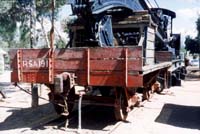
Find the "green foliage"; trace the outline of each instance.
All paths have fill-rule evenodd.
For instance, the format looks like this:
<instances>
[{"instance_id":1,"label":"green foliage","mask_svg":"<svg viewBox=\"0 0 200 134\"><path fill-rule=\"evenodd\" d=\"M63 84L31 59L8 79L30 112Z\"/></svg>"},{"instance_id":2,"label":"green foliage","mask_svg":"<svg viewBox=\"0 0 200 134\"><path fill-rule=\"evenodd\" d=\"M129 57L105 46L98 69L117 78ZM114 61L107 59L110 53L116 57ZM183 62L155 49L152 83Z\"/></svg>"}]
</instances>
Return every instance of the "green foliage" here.
<instances>
[{"instance_id":1,"label":"green foliage","mask_svg":"<svg viewBox=\"0 0 200 134\"><path fill-rule=\"evenodd\" d=\"M198 32L197 37L200 38L200 16L199 16L196 22L196 26L197 32Z\"/></svg>"},{"instance_id":2,"label":"green foliage","mask_svg":"<svg viewBox=\"0 0 200 134\"><path fill-rule=\"evenodd\" d=\"M52 8L51 9L52 5L51 0L36 0L36 4L37 18L42 17L49 17L51 16L51 12ZM59 7L60 7L66 4L66 0L58 0L56 1L55 10L55 14L59 13L58 12ZM55 18L57 17L56 15Z\"/></svg>"},{"instance_id":3,"label":"green foliage","mask_svg":"<svg viewBox=\"0 0 200 134\"><path fill-rule=\"evenodd\" d=\"M65 48L66 44L63 40L59 39L56 43L56 45L55 43L56 48Z\"/></svg>"},{"instance_id":4,"label":"green foliage","mask_svg":"<svg viewBox=\"0 0 200 134\"><path fill-rule=\"evenodd\" d=\"M3 45L6 47L12 48L16 48L20 47L22 48L26 48L30 47L30 11L32 4L31 0L12 0L6 1L8 0L4 0L0 2L0 43L2 42L9 45ZM38 18L42 17L45 17L50 19L51 13L51 0L36 0L36 15L37 21L41 20ZM55 10L56 8L55 15L58 11L58 8L65 4L67 0L58 0L57 2L56 0L56 5Z\"/></svg>"},{"instance_id":5,"label":"green foliage","mask_svg":"<svg viewBox=\"0 0 200 134\"><path fill-rule=\"evenodd\" d=\"M16 36L17 24L21 23L22 26L27 24L26 20L29 18L29 13L23 8L21 8L18 2L13 0L12 7L11 7L7 10L4 12L0 12L0 33L1 41L3 42L7 42L9 48L15 48L20 46L18 45L22 43L17 43ZM26 39L24 38L25 39L21 40L22 42ZM20 38L22 38L21 36Z\"/></svg>"},{"instance_id":6,"label":"green foliage","mask_svg":"<svg viewBox=\"0 0 200 134\"><path fill-rule=\"evenodd\" d=\"M200 16L199 16L196 22L197 36L195 38L189 37L191 36L186 36L185 43L186 47L185 45L185 49L191 53L192 54L199 54L200 52Z\"/></svg>"},{"instance_id":7,"label":"green foliage","mask_svg":"<svg viewBox=\"0 0 200 134\"><path fill-rule=\"evenodd\" d=\"M199 48L199 44L197 40L192 38L193 37L187 36L185 42L185 46L186 44L185 49L191 53L192 54L199 53L200 52Z\"/></svg>"}]
</instances>

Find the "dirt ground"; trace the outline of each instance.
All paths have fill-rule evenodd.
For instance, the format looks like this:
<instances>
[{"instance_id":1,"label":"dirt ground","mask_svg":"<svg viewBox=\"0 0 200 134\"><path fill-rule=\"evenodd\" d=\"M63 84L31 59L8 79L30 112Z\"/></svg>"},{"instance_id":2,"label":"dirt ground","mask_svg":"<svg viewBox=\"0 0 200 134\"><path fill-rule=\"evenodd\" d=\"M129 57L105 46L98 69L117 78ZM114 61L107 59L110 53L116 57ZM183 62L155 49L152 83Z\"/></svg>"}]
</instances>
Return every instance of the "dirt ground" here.
<instances>
[{"instance_id":1,"label":"dirt ground","mask_svg":"<svg viewBox=\"0 0 200 134\"><path fill-rule=\"evenodd\" d=\"M139 134L168 134L172 133L185 134L200 134L200 72L197 72L188 74L189 78L182 82L182 86L178 87L174 87L164 91L163 95L155 94L150 101L145 103L143 108L139 108L137 111L130 115L128 119L130 123L124 123L113 132L113 134L121 134L119 133L128 134L134 133Z\"/></svg>"},{"instance_id":2,"label":"dirt ground","mask_svg":"<svg viewBox=\"0 0 200 134\"><path fill-rule=\"evenodd\" d=\"M174 87L169 89L164 90L163 94L154 94L152 98L148 101L144 103L144 107L136 108L129 114L127 122L118 122L114 121L112 113L104 113L105 109L100 109L95 112L93 111L94 116L90 113L83 116L83 132L81 133L88 134L109 134L107 133L118 134L162 134L176 133L181 134L200 134L200 77L200 72L189 72L188 77L185 81L182 81L182 86L178 87ZM0 134L17 134L21 133L30 134L52 134L56 133L61 134L73 134L77 133L76 126L66 131L52 127L46 127L38 129L31 129L35 126L40 125L40 121L43 120L56 117L56 115L51 104L44 100L40 100L40 106L35 109L30 108L31 104L31 99L30 95L25 93L17 88L7 83L0 81L0 86L4 91L6 95L5 99L0 96ZM48 90L43 90L39 94L45 98L47 98ZM30 85L22 84L21 86L25 89L30 89Z\"/></svg>"}]
</instances>

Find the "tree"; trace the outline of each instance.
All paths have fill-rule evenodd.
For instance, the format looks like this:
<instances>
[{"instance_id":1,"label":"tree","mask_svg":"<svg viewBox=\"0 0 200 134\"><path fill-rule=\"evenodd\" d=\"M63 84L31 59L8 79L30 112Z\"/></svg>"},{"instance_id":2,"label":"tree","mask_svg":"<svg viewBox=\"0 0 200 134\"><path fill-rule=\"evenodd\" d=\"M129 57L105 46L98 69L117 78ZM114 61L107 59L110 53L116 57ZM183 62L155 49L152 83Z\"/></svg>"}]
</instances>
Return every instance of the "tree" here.
<instances>
[{"instance_id":1,"label":"tree","mask_svg":"<svg viewBox=\"0 0 200 134\"><path fill-rule=\"evenodd\" d=\"M197 40L198 47L199 61L199 70L200 68L200 16L199 16L196 22L196 24L197 28L196 26L198 33L196 38Z\"/></svg>"},{"instance_id":2,"label":"tree","mask_svg":"<svg viewBox=\"0 0 200 134\"><path fill-rule=\"evenodd\" d=\"M13 0L11 4L11 1L6 1L6 3L4 2L5 3L7 7L3 7L6 9L5 11L0 13L0 33L1 41L6 42L7 42L9 48L18 47L19 44L21 44L21 43L17 43L17 33L17 29L19 25L18 24L24 25L23 27L19 27L19 31L25 32L26 30L27 32L27 25L24 21L28 19L28 13L24 11L22 7L21 9L19 3L18 4L15 0ZM19 36L21 35L19 35L18 34L19 38L23 38ZM22 45L21 47L23 47Z\"/></svg>"},{"instance_id":3,"label":"tree","mask_svg":"<svg viewBox=\"0 0 200 134\"><path fill-rule=\"evenodd\" d=\"M199 16L196 22L196 28L198 33L197 34L198 40L200 37L200 16Z\"/></svg>"},{"instance_id":4,"label":"tree","mask_svg":"<svg viewBox=\"0 0 200 134\"><path fill-rule=\"evenodd\" d=\"M13 48L19 47L24 48L30 47L30 13L31 1L33 0L11 0L9 1L4 1L3 4L1 0L0 5L0 43L2 42L5 44L9 44L4 46L6 47ZM36 18L37 22L42 23L41 21L42 19L41 18L45 17L49 19L50 21L51 11L51 0L36 0L36 7L37 13ZM66 0L58 0L56 4L56 9L57 9L66 3ZM59 11L57 10L56 14Z\"/></svg>"},{"instance_id":5,"label":"tree","mask_svg":"<svg viewBox=\"0 0 200 134\"><path fill-rule=\"evenodd\" d=\"M196 22L197 36L194 38L193 38L190 36L186 36L185 41L185 46L186 44L185 49L191 53L192 54L199 54L200 52L200 16L199 16Z\"/></svg>"},{"instance_id":6,"label":"tree","mask_svg":"<svg viewBox=\"0 0 200 134\"><path fill-rule=\"evenodd\" d=\"M196 38L198 46L198 52L200 57L200 16L199 16L196 22L196 27L198 34L197 32L197 37Z\"/></svg>"},{"instance_id":7,"label":"tree","mask_svg":"<svg viewBox=\"0 0 200 134\"><path fill-rule=\"evenodd\" d=\"M199 48L198 50L199 46L198 48L198 43L197 39L193 39L192 37L188 36L186 36L185 43L186 46L185 47L186 50L190 52L190 54L195 54L199 52Z\"/></svg>"}]
</instances>

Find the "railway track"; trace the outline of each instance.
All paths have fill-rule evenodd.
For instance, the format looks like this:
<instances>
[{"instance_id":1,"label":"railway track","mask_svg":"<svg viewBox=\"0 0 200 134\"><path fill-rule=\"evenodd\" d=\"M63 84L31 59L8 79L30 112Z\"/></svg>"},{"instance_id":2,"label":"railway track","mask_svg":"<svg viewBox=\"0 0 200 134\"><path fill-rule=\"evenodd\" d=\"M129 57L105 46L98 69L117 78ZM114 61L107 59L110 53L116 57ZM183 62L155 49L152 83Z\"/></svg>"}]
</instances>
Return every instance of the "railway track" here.
<instances>
[{"instance_id":1,"label":"railway track","mask_svg":"<svg viewBox=\"0 0 200 134\"><path fill-rule=\"evenodd\" d=\"M117 121L115 120L113 112L114 112L112 107L91 106L90 106L88 105L82 107L82 128L81 133L86 134L84 133L95 134L112 134L112 132L116 130L121 124L126 123L130 123L127 121L128 122ZM73 134L78 133L78 110L74 109L70 116L69 116L67 124L68 125L66 128L66 119L61 116L55 115L50 115L43 120L39 121L36 121L39 123L34 123L34 124L31 128L20 131L23 133L33 132L31 131L35 130L44 131L48 131L52 130L58 132L66 132L69 134ZM133 113L140 109L136 107L131 111L129 115L135 114Z\"/></svg>"},{"instance_id":2,"label":"railway track","mask_svg":"<svg viewBox=\"0 0 200 134\"><path fill-rule=\"evenodd\" d=\"M13 119L14 115L20 115L20 118L17 116L15 118L19 118L15 120L25 120L23 121L27 123L21 123L25 125L19 125L18 127L16 123L14 126L9 128L15 129L16 128L21 130L17 131L15 132L24 133L35 133L32 131L38 131L42 133L48 133L48 131L57 132L66 132L70 134L77 133L78 129L78 110L75 108L79 107L76 104L72 113L69 118L68 122L69 124L67 128L65 128L66 123L66 119L58 115L54 112L53 111L53 106L50 104L44 104L46 105L42 105L36 109L26 108L28 109L23 109L24 112L21 113L20 111L14 114L13 115ZM122 124L127 122L116 121L114 115L113 107L98 106L84 105L83 104L82 111L82 133L97 133L110 134ZM134 108L129 115L131 115L139 108ZM13 124L13 120L10 120L10 123L8 122L4 124ZM42 116L34 116L37 114L42 114L40 113L45 114ZM19 92L18 96L22 96L23 92ZM24 96L24 98L28 98L26 97ZM16 96L16 92L15 95Z\"/></svg>"},{"instance_id":3,"label":"railway track","mask_svg":"<svg viewBox=\"0 0 200 134\"><path fill-rule=\"evenodd\" d=\"M112 126L119 122L114 121L113 112L112 108L108 107L90 106L84 106L82 109L82 133L95 133L108 132L110 131ZM56 117L42 122L38 125L30 129L33 129L38 130L38 129L42 130L43 128L48 129L53 129L59 131L65 131L68 133L77 133L78 131L78 110L75 109L69 117L68 120L68 125L66 128L66 119L61 116Z\"/></svg>"}]
</instances>

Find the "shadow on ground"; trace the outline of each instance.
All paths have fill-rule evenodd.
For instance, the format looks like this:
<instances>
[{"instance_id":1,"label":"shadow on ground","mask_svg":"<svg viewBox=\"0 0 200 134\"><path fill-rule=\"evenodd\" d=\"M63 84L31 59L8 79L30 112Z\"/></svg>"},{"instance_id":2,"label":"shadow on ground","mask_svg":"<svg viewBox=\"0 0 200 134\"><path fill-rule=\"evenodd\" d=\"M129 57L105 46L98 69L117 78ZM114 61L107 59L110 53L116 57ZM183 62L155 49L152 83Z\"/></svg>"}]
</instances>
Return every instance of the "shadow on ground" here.
<instances>
[{"instance_id":1,"label":"shadow on ground","mask_svg":"<svg viewBox=\"0 0 200 134\"><path fill-rule=\"evenodd\" d=\"M98 130L105 130L103 129L107 126L116 124L117 122L114 116L114 111L112 107L94 106L87 106L87 108L83 109L82 118L82 127L83 129ZM73 128L71 129L77 128L78 124L78 119L77 115L74 119L69 122L69 124L68 128Z\"/></svg>"},{"instance_id":2,"label":"shadow on ground","mask_svg":"<svg viewBox=\"0 0 200 134\"><path fill-rule=\"evenodd\" d=\"M40 120L50 114L55 114L55 112L53 108L52 104L46 104L42 105L37 108L25 108L21 109L19 108L15 108L11 110L6 111L13 113L5 119L4 122L0 123L0 130L8 130L22 128L32 127L32 125L34 125L38 123L37 121Z\"/></svg>"},{"instance_id":3,"label":"shadow on ground","mask_svg":"<svg viewBox=\"0 0 200 134\"><path fill-rule=\"evenodd\" d=\"M115 125L117 122L114 116L114 112L112 107L94 106L89 105L87 106L82 107L82 118L81 123L82 129L95 130L108 131L110 130L106 130L106 127L111 125ZM68 124L67 129L69 129L69 131L71 131L70 129L75 130L78 128L78 112L76 108L71 114L69 118L69 120ZM47 125L45 126L55 126L59 124L60 123L58 122L63 122L64 120L63 118L59 118L59 119L53 121ZM65 127L65 124L62 123L62 125L59 125L58 128L59 129ZM45 127L44 125L43 127Z\"/></svg>"},{"instance_id":4,"label":"shadow on ground","mask_svg":"<svg viewBox=\"0 0 200 134\"><path fill-rule=\"evenodd\" d=\"M56 114L52 105L53 104L44 104L46 105L42 105L35 109L29 108L19 109L21 108L16 108L13 110L7 111L13 113L8 117L6 118L4 122L0 123L0 131L24 128L29 128L32 130L41 130L45 129L45 126L56 126L65 121L65 118L61 117L54 120L54 119L46 124L40 124L40 121L45 121L47 117L51 114ZM82 128L84 129L97 130L103 130L106 126L110 125L115 124L117 123L114 117L114 115L113 108L107 107L87 106L82 108ZM77 129L78 127L78 112L76 109L75 111L71 113L73 114L69 122L68 128L71 129ZM65 124L61 125L63 126L58 126L58 129L65 126Z\"/></svg>"},{"instance_id":5,"label":"shadow on ground","mask_svg":"<svg viewBox=\"0 0 200 134\"><path fill-rule=\"evenodd\" d=\"M192 74L187 74L186 79L184 80L189 81L200 81L200 74L196 74L190 73Z\"/></svg>"},{"instance_id":6,"label":"shadow on ground","mask_svg":"<svg viewBox=\"0 0 200 134\"><path fill-rule=\"evenodd\" d=\"M198 69L194 69L196 70L188 70L187 74L186 75L186 79L184 80L189 81L200 81L200 70Z\"/></svg>"},{"instance_id":7,"label":"shadow on ground","mask_svg":"<svg viewBox=\"0 0 200 134\"><path fill-rule=\"evenodd\" d=\"M155 122L171 125L178 127L194 129L200 129L200 107L190 106L186 106L171 104L165 104L160 114L156 119Z\"/></svg>"}]
</instances>

